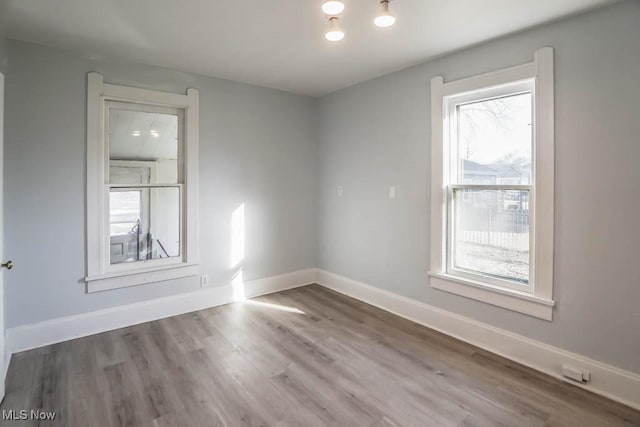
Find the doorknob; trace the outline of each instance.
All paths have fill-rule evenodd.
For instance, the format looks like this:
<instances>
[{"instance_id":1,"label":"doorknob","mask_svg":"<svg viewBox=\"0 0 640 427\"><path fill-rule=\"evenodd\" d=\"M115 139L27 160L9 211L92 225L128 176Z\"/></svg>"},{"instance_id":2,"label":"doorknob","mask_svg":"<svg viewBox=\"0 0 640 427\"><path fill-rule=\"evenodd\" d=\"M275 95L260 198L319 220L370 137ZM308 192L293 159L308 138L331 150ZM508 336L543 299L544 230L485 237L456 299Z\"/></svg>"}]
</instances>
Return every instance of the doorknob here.
<instances>
[{"instance_id":1,"label":"doorknob","mask_svg":"<svg viewBox=\"0 0 640 427\"><path fill-rule=\"evenodd\" d=\"M3 267L8 269L9 270L13 268L13 262L10 260L5 263L0 264L0 267Z\"/></svg>"}]
</instances>

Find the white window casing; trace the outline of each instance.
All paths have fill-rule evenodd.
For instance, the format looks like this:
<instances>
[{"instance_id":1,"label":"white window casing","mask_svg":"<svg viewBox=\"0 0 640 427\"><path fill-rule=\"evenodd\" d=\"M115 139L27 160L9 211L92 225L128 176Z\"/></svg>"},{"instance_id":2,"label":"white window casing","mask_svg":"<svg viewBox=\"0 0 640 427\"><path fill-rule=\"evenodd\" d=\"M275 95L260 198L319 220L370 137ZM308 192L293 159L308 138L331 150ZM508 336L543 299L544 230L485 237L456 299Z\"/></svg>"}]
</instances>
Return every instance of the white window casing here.
<instances>
[{"instance_id":1,"label":"white window casing","mask_svg":"<svg viewBox=\"0 0 640 427\"><path fill-rule=\"evenodd\" d=\"M91 72L88 76L87 101L87 208L87 275L85 279L88 292L95 292L180 278L199 275L197 230L198 182L199 95L197 89L188 89L185 95L104 83L102 74ZM178 115L181 125L183 146L181 146L182 162L181 180L174 184L147 184L148 188L175 187L180 191L180 257L145 260L114 265L110 264L109 205L109 190L119 185L109 183L109 154L105 134L107 107L111 103L152 111L171 111Z\"/></svg>"},{"instance_id":2,"label":"white window casing","mask_svg":"<svg viewBox=\"0 0 640 427\"><path fill-rule=\"evenodd\" d=\"M430 285L434 288L551 321L555 303L553 299L553 240L554 198L554 101L553 48L545 47L536 51L534 61L509 68L446 83L441 75L431 79L431 168L431 234ZM495 96L516 91L522 85L529 85L533 96L533 186L521 185L528 190L532 209L530 229L530 264L529 283L521 289L487 279L459 274L451 274L449 262L451 207L450 195L452 187L467 187L450 182L450 144L449 125L450 115L449 108L451 99L473 99L474 92ZM509 189L519 186L507 185Z\"/></svg>"}]
</instances>

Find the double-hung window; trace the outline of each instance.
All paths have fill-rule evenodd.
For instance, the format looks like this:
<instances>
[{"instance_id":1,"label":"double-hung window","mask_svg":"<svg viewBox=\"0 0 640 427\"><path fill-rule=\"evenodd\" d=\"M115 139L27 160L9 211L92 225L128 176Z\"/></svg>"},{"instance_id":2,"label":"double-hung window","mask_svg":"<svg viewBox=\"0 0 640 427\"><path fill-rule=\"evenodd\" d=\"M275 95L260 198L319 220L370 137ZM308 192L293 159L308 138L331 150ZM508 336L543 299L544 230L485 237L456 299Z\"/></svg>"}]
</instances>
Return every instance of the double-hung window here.
<instances>
[{"instance_id":1,"label":"double-hung window","mask_svg":"<svg viewBox=\"0 0 640 427\"><path fill-rule=\"evenodd\" d=\"M186 95L146 90L103 83L102 76L91 72L88 79L87 206L87 290L93 292L190 276L198 274L196 237L198 92L190 88Z\"/></svg>"},{"instance_id":2,"label":"double-hung window","mask_svg":"<svg viewBox=\"0 0 640 427\"><path fill-rule=\"evenodd\" d=\"M553 208L553 50L544 47L537 52L534 62L470 78L445 83L442 77L432 79L432 206L431 285L435 288L549 320L552 316Z\"/></svg>"}]
</instances>

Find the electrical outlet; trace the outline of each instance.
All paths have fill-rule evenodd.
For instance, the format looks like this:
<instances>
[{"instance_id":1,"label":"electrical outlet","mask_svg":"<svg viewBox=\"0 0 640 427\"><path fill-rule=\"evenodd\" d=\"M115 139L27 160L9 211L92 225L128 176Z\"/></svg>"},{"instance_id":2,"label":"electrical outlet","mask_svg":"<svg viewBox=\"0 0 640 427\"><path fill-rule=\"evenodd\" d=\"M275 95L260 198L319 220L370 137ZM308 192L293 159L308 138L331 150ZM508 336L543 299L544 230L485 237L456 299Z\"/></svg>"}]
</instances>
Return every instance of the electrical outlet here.
<instances>
[{"instance_id":1,"label":"electrical outlet","mask_svg":"<svg viewBox=\"0 0 640 427\"><path fill-rule=\"evenodd\" d=\"M201 277L200 284L202 288L210 286L209 285L209 281L208 274L204 273L206 274L202 274Z\"/></svg>"},{"instance_id":2,"label":"electrical outlet","mask_svg":"<svg viewBox=\"0 0 640 427\"><path fill-rule=\"evenodd\" d=\"M563 376L572 380L583 383L586 383L590 381L590 371L586 370L579 369L575 367L567 365L562 365L562 372Z\"/></svg>"},{"instance_id":3,"label":"electrical outlet","mask_svg":"<svg viewBox=\"0 0 640 427\"><path fill-rule=\"evenodd\" d=\"M395 199L396 197L396 187L394 186L390 186L389 189L389 199Z\"/></svg>"},{"instance_id":4,"label":"electrical outlet","mask_svg":"<svg viewBox=\"0 0 640 427\"><path fill-rule=\"evenodd\" d=\"M343 193L343 188L342 186L338 186L337 189L337 195L338 197L342 197Z\"/></svg>"}]
</instances>

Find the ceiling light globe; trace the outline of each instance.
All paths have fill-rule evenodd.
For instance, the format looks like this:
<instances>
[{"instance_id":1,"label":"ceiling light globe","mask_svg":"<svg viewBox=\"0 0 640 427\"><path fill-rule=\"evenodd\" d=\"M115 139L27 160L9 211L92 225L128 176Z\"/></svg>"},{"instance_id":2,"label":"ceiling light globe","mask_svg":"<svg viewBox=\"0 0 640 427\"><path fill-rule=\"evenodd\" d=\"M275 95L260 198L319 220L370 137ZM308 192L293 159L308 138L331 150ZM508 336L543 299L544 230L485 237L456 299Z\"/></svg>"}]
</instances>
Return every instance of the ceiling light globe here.
<instances>
[{"instance_id":1,"label":"ceiling light globe","mask_svg":"<svg viewBox=\"0 0 640 427\"><path fill-rule=\"evenodd\" d=\"M374 22L376 26L381 27L387 27L392 26L395 22L396 18L389 12L389 0L381 0L380 5L381 3L381 10L377 17L375 18Z\"/></svg>"},{"instance_id":2,"label":"ceiling light globe","mask_svg":"<svg viewBox=\"0 0 640 427\"><path fill-rule=\"evenodd\" d=\"M333 42L337 42L343 39L345 34L338 26L338 17L333 16L329 20L329 29L325 35L325 38L329 41Z\"/></svg>"},{"instance_id":3,"label":"ceiling light globe","mask_svg":"<svg viewBox=\"0 0 640 427\"><path fill-rule=\"evenodd\" d=\"M327 15L337 15L343 12L345 6L342 1L334 0L325 0L322 5L323 12Z\"/></svg>"},{"instance_id":4,"label":"ceiling light globe","mask_svg":"<svg viewBox=\"0 0 640 427\"><path fill-rule=\"evenodd\" d=\"M396 18L389 14L387 15L379 15L379 16L375 18L374 22L376 26L381 27L387 27L392 26L395 22Z\"/></svg>"},{"instance_id":5,"label":"ceiling light globe","mask_svg":"<svg viewBox=\"0 0 640 427\"><path fill-rule=\"evenodd\" d=\"M325 37L328 41L335 42L339 41L343 39L345 35L343 31L339 30L329 30L325 35Z\"/></svg>"}]
</instances>

